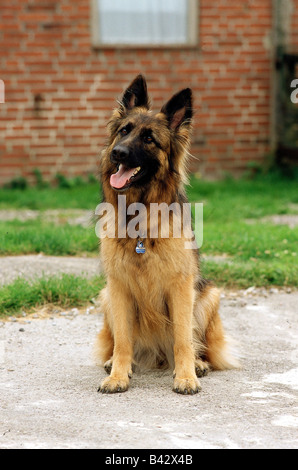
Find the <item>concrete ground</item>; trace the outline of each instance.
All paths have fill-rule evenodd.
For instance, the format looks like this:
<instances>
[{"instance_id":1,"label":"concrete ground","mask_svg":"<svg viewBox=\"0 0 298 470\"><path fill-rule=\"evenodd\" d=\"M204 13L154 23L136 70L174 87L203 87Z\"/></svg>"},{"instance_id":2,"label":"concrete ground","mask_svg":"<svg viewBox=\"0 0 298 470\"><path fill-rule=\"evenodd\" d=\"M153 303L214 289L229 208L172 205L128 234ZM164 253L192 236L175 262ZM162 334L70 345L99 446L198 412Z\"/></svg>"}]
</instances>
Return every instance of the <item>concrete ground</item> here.
<instances>
[{"instance_id":1,"label":"concrete ground","mask_svg":"<svg viewBox=\"0 0 298 470\"><path fill-rule=\"evenodd\" d=\"M180 396L172 391L171 372L150 372L134 374L130 388L125 394L108 395L97 393L97 389L106 372L96 366L92 359L92 348L96 334L102 325L102 316L97 309L35 315L0 322L0 449L35 448L168 449L233 449L298 448L298 317L297 312L298 292L270 291L251 289L245 292L223 293L221 313L227 332L238 341L243 367L240 371L214 372L201 380L202 391L196 396Z\"/></svg>"},{"instance_id":2,"label":"concrete ground","mask_svg":"<svg viewBox=\"0 0 298 470\"><path fill-rule=\"evenodd\" d=\"M100 262L99 257L85 257L85 258L65 256L46 256L42 254L36 255L25 255L2 257L0 259L0 284L7 284L13 282L16 278L20 277L33 280L42 276L55 276L63 273L91 277L98 275L100 272Z\"/></svg>"}]
</instances>

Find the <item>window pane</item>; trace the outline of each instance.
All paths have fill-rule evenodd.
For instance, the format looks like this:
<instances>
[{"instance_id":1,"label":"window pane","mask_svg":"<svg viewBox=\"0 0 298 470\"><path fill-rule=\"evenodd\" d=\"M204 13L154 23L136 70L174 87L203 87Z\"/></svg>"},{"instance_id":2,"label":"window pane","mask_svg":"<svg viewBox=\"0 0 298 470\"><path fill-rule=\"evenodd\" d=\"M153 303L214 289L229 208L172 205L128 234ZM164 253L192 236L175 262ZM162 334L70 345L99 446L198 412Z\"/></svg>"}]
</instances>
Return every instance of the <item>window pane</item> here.
<instances>
[{"instance_id":1,"label":"window pane","mask_svg":"<svg viewBox=\"0 0 298 470\"><path fill-rule=\"evenodd\" d=\"M188 42L188 30L187 26L188 10L188 0L98 0L101 42L107 44L176 44Z\"/></svg>"}]
</instances>

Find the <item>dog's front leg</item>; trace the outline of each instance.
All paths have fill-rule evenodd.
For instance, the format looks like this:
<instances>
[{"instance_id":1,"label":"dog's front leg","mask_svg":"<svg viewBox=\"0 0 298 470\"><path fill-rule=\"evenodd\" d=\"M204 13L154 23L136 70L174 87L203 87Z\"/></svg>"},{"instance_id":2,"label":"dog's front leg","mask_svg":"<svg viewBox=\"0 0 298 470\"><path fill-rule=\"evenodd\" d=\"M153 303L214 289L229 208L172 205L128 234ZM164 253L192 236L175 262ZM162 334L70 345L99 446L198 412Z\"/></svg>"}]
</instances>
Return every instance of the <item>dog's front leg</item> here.
<instances>
[{"instance_id":1,"label":"dog's front leg","mask_svg":"<svg viewBox=\"0 0 298 470\"><path fill-rule=\"evenodd\" d=\"M108 281L108 287L112 318L110 319L112 324L112 329L114 340L114 347L111 374L102 383L99 389L102 393L112 393L123 392L127 390L129 385L129 380L132 374L133 344L133 316L132 301L130 296L125 287L118 281L114 279Z\"/></svg>"},{"instance_id":2,"label":"dog's front leg","mask_svg":"<svg viewBox=\"0 0 298 470\"><path fill-rule=\"evenodd\" d=\"M195 372L195 356L192 338L192 321L194 297L194 291L193 287L192 276L177 283L171 293L169 301L170 313L173 324L174 348L174 357L175 365L173 390L178 393L183 394L196 394L201 388Z\"/></svg>"}]
</instances>

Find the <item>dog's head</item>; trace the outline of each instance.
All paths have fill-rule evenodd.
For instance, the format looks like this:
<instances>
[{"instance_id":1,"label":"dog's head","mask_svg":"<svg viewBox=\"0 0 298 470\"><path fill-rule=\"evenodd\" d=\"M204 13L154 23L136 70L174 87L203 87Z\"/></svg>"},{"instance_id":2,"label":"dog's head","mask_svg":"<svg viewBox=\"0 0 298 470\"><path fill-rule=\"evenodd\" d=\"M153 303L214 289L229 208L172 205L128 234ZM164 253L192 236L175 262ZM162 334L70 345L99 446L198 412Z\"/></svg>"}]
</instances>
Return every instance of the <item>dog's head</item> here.
<instances>
[{"instance_id":1,"label":"dog's head","mask_svg":"<svg viewBox=\"0 0 298 470\"><path fill-rule=\"evenodd\" d=\"M184 181L186 169L186 153L189 142L192 118L192 94L190 89L185 89L176 94L164 105L159 113L153 114L150 110L150 105L146 82L143 76L139 75L126 90L119 104L119 108L115 110L108 125L109 137L109 143L103 154L101 174L104 186L109 186L115 192L134 191L135 195L138 190L143 192L153 183L165 185L174 178L176 182Z\"/></svg>"}]
</instances>

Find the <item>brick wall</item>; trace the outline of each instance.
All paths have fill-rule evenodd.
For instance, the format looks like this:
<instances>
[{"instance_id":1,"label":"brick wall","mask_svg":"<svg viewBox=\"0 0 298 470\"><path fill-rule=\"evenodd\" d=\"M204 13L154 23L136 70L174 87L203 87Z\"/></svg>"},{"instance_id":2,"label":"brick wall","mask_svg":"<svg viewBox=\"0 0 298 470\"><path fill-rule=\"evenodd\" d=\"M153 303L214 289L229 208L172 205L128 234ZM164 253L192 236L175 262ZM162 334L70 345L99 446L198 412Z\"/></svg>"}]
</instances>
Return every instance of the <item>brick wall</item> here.
<instances>
[{"instance_id":1,"label":"brick wall","mask_svg":"<svg viewBox=\"0 0 298 470\"><path fill-rule=\"evenodd\" d=\"M292 13L290 19L290 31L289 46L294 49L297 54L298 48L298 4L297 0L292 1Z\"/></svg>"},{"instance_id":2,"label":"brick wall","mask_svg":"<svg viewBox=\"0 0 298 470\"><path fill-rule=\"evenodd\" d=\"M105 126L116 99L136 74L142 72L147 78L155 110L159 109L165 99L182 87L191 86L194 92L196 113L192 152L198 160L194 160L194 168L207 177L219 177L225 172L237 174L245 170L250 161L262 162L270 147L270 94L272 11L272 0L249 0L233 2L226 0L200 0L199 47L194 49L130 49L122 50L108 49L94 50L90 43L90 0L1 0L0 15L0 79L5 80L6 104L0 104L0 185L19 174L31 179L33 168L39 168L46 179L53 179L57 171L70 176L87 174L96 172L98 157L106 136ZM297 7L292 36L297 39Z\"/></svg>"}]
</instances>

